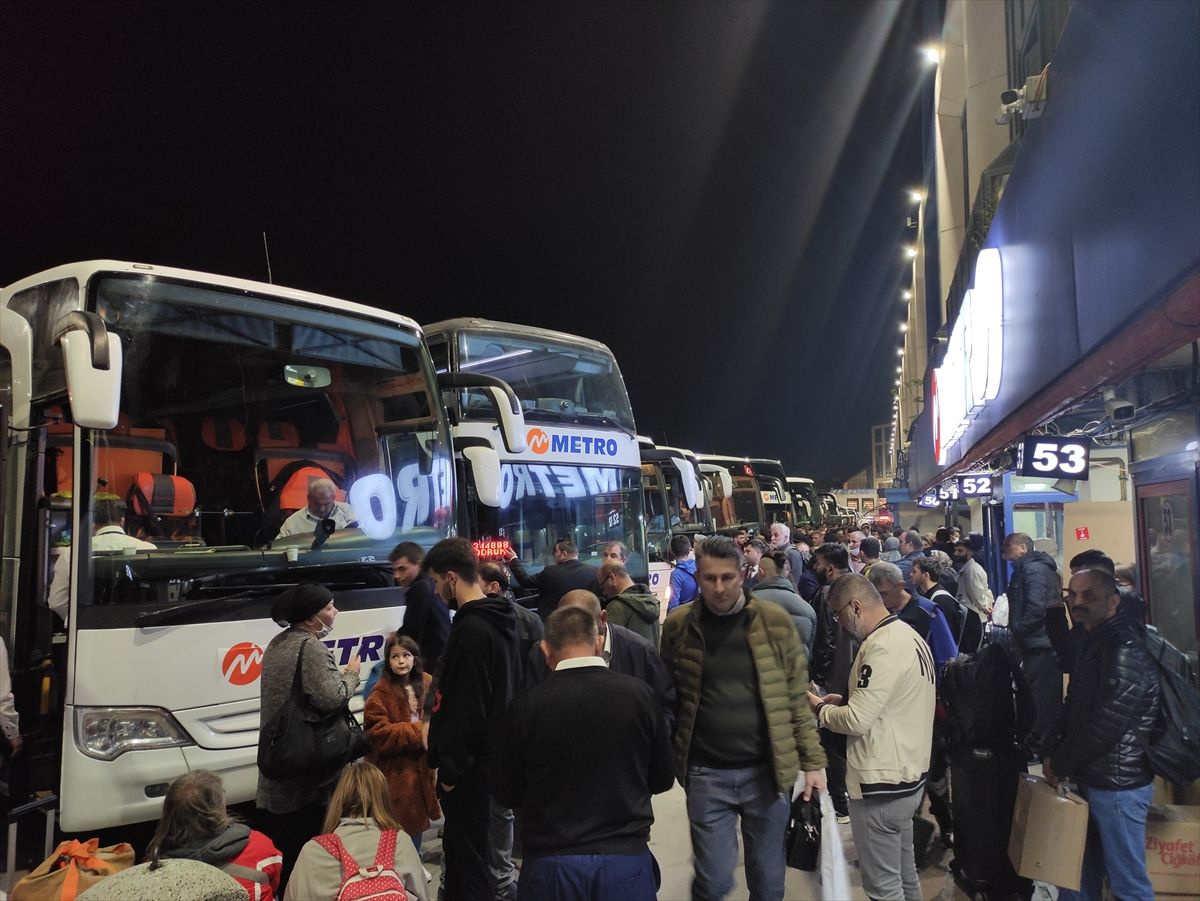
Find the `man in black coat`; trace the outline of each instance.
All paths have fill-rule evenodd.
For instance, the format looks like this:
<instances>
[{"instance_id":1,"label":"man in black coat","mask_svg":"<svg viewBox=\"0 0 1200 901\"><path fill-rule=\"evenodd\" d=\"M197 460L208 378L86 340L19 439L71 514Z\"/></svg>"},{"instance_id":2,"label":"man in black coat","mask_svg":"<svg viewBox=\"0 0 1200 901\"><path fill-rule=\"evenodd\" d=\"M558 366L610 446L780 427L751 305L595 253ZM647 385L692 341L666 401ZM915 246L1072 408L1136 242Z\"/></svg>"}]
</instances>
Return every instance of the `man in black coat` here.
<instances>
[{"instance_id":1,"label":"man in black coat","mask_svg":"<svg viewBox=\"0 0 1200 901\"><path fill-rule=\"evenodd\" d=\"M497 801L521 811L524 854L520 887L521 898L585 897L653 901L657 891L654 861L647 846L653 818L651 795L669 790L674 781L669 731L652 691L641 681L605 667L597 618L585 610L568 606L555 611L548 619L542 649L554 672L514 700L493 772L492 786Z\"/></svg>"},{"instance_id":2,"label":"man in black coat","mask_svg":"<svg viewBox=\"0 0 1200 901\"><path fill-rule=\"evenodd\" d=\"M492 901L497 891L489 865L491 856L489 767L499 743L506 712L521 678L516 620L512 605L506 598L486 596L479 584L478 561L468 540L456 537L441 540L425 555L424 566L438 594L456 612L445 649L428 732L429 763L438 769L437 791L445 817L443 844L446 897L466 901Z\"/></svg>"},{"instance_id":3,"label":"man in black coat","mask_svg":"<svg viewBox=\"0 0 1200 901\"><path fill-rule=\"evenodd\" d=\"M562 596L572 589L588 589L596 580L597 568L579 561L579 550L571 538L560 538L554 545L554 563L545 567L537 574L529 575L515 555L508 564L518 584L525 589L536 589L539 593L538 612L544 622L557 606Z\"/></svg>"},{"instance_id":4,"label":"man in black coat","mask_svg":"<svg viewBox=\"0 0 1200 901\"><path fill-rule=\"evenodd\" d=\"M1043 773L1052 786L1069 779L1077 784L1089 805L1089 827L1082 868L1080 898L1100 897L1103 878L1107 875L1113 896L1120 898L1149 898L1155 895L1146 871L1145 822L1154 791L1146 746L1156 738L1161 697L1159 673L1145 646L1145 628L1121 608L1121 598L1112 575L1102 569L1085 569L1072 574L1065 599L1073 620L1087 631L1076 658L1067 700L1056 734L1047 737Z\"/></svg>"},{"instance_id":5,"label":"man in black coat","mask_svg":"<svg viewBox=\"0 0 1200 901\"><path fill-rule=\"evenodd\" d=\"M1002 547L1003 558L1013 565L1011 576L1006 592L1009 609L1009 628L1024 674L1034 696L1036 713L1035 726L1029 740L1031 753L1041 756L1044 740L1057 724L1062 705L1063 672L1054 652L1045 627L1046 608L1061 597L1062 585L1054 558L1036 549L1032 537L1023 533L1012 533L1005 538Z\"/></svg>"},{"instance_id":6,"label":"man in black coat","mask_svg":"<svg viewBox=\"0 0 1200 901\"><path fill-rule=\"evenodd\" d=\"M588 590L573 590L564 595L558 607L577 607L587 611L597 618L602 645L602 656L611 670L639 679L650 687L659 703L669 728L673 730L675 714L676 692L674 683L656 648L646 639L626 628L607 621L607 614L601 608L599 599ZM551 672L540 644L531 650L530 659L534 681L542 682Z\"/></svg>"}]
</instances>

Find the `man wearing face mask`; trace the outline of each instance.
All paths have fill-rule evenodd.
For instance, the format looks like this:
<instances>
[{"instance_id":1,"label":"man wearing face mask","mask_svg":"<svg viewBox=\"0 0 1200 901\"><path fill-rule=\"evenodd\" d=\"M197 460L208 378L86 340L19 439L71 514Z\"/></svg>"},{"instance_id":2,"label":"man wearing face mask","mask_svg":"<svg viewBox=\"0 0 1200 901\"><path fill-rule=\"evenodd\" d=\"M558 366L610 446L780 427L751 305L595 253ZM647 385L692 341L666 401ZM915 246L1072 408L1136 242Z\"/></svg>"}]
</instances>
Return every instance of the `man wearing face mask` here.
<instances>
[{"instance_id":1,"label":"man wearing face mask","mask_svg":"<svg viewBox=\"0 0 1200 901\"><path fill-rule=\"evenodd\" d=\"M848 698L832 692L821 697L810 692L809 701L821 727L847 736L847 783L850 795L850 817L864 890L870 898L922 898L915 865L912 822L922 798L931 752L931 728L935 705L934 665L927 644L906 624L889 612L875 588L861 575L847 575L838 580L829 593L828 602L840 626L860 643L854 660Z\"/></svg>"},{"instance_id":2,"label":"man wearing face mask","mask_svg":"<svg viewBox=\"0 0 1200 901\"><path fill-rule=\"evenodd\" d=\"M516 618L511 603L503 597L487 597L479 584L478 561L468 540L451 537L435 544L424 558L423 568L432 580L435 591L456 614L446 644L430 724L428 740L430 765L438 768L438 792L444 815L445 897L470 901L495 898L498 890L490 871L489 798L488 767L497 749L507 708L521 679Z\"/></svg>"},{"instance_id":3,"label":"man wearing face mask","mask_svg":"<svg viewBox=\"0 0 1200 901\"><path fill-rule=\"evenodd\" d=\"M865 561L863 561L861 551L861 543L866 536L860 531L852 531L847 536L846 543L849 559L849 567L851 572L856 573L860 573L865 566Z\"/></svg>"}]
</instances>

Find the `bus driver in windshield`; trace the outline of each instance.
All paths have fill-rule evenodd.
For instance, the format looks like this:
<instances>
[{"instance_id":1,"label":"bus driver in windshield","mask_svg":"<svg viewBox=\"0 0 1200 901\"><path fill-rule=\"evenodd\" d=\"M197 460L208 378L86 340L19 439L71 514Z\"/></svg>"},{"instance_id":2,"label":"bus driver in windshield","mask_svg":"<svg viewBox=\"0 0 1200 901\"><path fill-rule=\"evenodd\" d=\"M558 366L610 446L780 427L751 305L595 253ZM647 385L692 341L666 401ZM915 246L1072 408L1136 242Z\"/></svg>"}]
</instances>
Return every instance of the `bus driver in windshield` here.
<instances>
[{"instance_id":1,"label":"bus driver in windshield","mask_svg":"<svg viewBox=\"0 0 1200 901\"><path fill-rule=\"evenodd\" d=\"M283 537L313 533L318 523L325 519L332 519L336 530L359 527L356 516L350 505L335 500L336 489L334 484L330 479L321 478L312 480L309 486L307 496L307 507L298 510L285 520L277 537Z\"/></svg>"}]
</instances>

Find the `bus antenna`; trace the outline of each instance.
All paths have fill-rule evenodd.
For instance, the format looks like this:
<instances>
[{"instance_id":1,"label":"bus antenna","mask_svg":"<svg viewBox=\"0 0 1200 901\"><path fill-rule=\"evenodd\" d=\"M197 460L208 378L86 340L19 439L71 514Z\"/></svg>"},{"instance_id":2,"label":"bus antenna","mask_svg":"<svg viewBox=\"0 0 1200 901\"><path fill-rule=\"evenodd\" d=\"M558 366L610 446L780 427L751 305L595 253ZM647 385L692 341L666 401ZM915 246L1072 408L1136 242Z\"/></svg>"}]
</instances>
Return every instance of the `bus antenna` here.
<instances>
[{"instance_id":1,"label":"bus antenna","mask_svg":"<svg viewBox=\"0 0 1200 901\"><path fill-rule=\"evenodd\" d=\"M266 260L268 279L268 283L273 284L273 280L269 255L269 250L266 231L262 231L262 235L264 248L264 253Z\"/></svg>"}]
</instances>

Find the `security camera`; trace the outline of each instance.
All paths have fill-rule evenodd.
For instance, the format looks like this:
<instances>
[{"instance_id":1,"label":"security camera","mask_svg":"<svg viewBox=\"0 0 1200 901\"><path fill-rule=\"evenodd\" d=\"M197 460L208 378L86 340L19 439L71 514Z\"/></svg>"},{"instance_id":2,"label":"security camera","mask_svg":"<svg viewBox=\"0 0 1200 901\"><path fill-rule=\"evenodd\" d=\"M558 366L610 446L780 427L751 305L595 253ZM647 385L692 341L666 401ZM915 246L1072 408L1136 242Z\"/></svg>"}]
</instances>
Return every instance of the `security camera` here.
<instances>
[{"instance_id":1,"label":"security camera","mask_svg":"<svg viewBox=\"0 0 1200 901\"><path fill-rule=\"evenodd\" d=\"M1136 411L1135 405L1120 395L1116 388L1104 388L1103 394L1105 413L1112 422L1126 422L1134 418Z\"/></svg>"},{"instance_id":2,"label":"security camera","mask_svg":"<svg viewBox=\"0 0 1200 901\"><path fill-rule=\"evenodd\" d=\"M1040 118L1046 102L1046 73L1027 78L1025 84L1019 89L1010 88L1001 92L1001 104L994 118L995 124L1007 124L1014 116L1019 115L1028 120Z\"/></svg>"}]
</instances>

